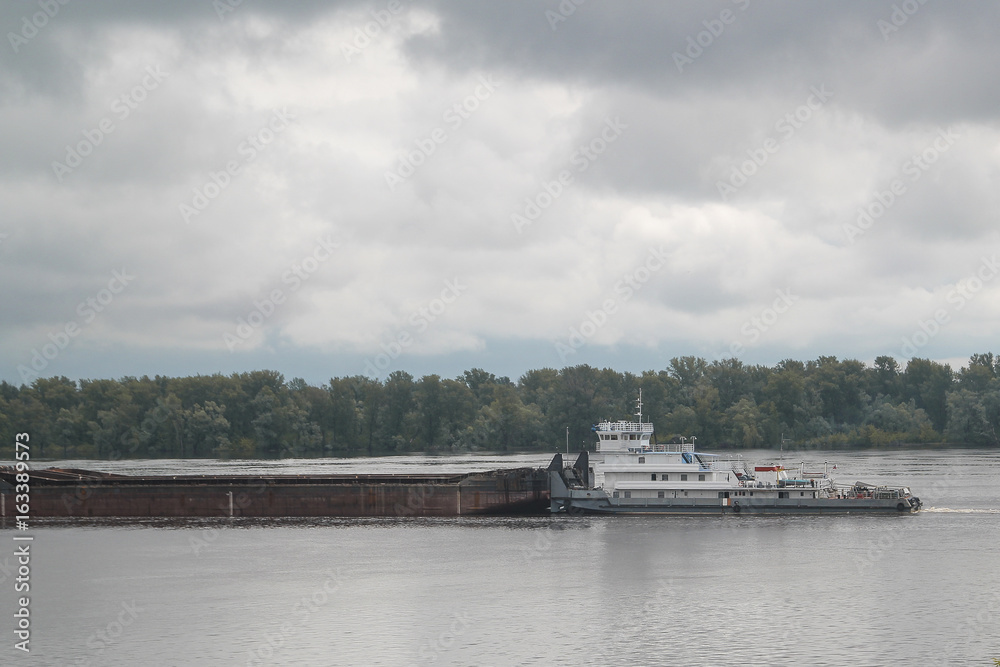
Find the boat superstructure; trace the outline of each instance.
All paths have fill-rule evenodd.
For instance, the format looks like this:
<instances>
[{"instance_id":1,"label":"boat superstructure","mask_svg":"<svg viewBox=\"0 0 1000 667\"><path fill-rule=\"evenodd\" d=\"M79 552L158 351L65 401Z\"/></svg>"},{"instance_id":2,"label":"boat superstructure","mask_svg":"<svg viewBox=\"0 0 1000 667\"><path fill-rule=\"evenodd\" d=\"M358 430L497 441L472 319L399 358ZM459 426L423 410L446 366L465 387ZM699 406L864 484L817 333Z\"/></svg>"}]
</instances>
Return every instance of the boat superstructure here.
<instances>
[{"instance_id":1,"label":"boat superstructure","mask_svg":"<svg viewBox=\"0 0 1000 667\"><path fill-rule=\"evenodd\" d=\"M653 424L643 421L641 393L637 402L636 421L601 421L592 428L597 436L596 453L604 458L597 470L591 467L589 454L583 451L573 466L565 467L558 453L549 466L551 511L571 513L679 514L758 513L915 512L920 508L920 500L912 495L907 487L894 487L857 482L849 487L836 484L826 463L821 469L807 470L803 464L791 469L779 464L750 466L741 456L725 457L696 451L693 438L670 444L658 444L653 441Z\"/></svg>"}]
</instances>

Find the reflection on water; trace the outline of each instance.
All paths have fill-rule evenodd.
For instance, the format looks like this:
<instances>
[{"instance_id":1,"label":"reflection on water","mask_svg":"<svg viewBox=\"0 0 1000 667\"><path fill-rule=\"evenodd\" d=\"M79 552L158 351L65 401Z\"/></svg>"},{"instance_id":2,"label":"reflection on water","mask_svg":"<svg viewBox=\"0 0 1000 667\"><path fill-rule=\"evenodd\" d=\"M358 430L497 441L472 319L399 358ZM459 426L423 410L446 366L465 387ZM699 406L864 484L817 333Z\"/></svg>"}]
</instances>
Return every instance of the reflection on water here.
<instances>
[{"instance_id":1,"label":"reflection on water","mask_svg":"<svg viewBox=\"0 0 1000 667\"><path fill-rule=\"evenodd\" d=\"M838 476L907 484L933 509L908 516L572 517L263 520L235 519L51 522L32 530L32 664L71 665L585 665L785 665L990 664L999 655L1000 589L995 555L1000 536L996 497L1000 471L995 455L974 452L822 453L838 463ZM468 459L413 459L393 466L468 466ZM521 458L493 457L485 468L536 465ZM4 582L0 618L13 618L12 589ZM6 578L11 558L0 550L0 577Z\"/></svg>"}]
</instances>

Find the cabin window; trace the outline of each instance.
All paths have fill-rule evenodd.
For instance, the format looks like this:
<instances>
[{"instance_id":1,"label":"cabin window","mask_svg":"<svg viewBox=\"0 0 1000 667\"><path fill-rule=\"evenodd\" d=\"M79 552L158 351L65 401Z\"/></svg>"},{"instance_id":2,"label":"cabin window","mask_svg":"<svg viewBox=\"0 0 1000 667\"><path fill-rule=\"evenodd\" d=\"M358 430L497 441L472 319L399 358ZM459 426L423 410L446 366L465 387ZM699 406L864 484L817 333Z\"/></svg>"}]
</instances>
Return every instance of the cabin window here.
<instances>
[{"instance_id":1,"label":"cabin window","mask_svg":"<svg viewBox=\"0 0 1000 667\"><path fill-rule=\"evenodd\" d=\"M687 481L687 474L681 474L680 479L681 477L681 481Z\"/></svg>"},{"instance_id":2,"label":"cabin window","mask_svg":"<svg viewBox=\"0 0 1000 667\"><path fill-rule=\"evenodd\" d=\"M669 479L669 475L667 474L662 474L661 476L661 480L664 481L668 481Z\"/></svg>"},{"instance_id":3,"label":"cabin window","mask_svg":"<svg viewBox=\"0 0 1000 667\"><path fill-rule=\"evenodd\" d=\"M804 492L800 492L800 496L804 496Z\"/></svg>"},{"instance_id":4,"label":"cabin window","mask_svg":"<svg viewBox=\"0 0 1000 667\"><path fill-rule=\"evenodd\" d=\"M778 495L779 499L786 498L788 497L788 492L779 492Z\"/></svg>"},{"instance_id":5,"label":"cabin window","mask_svg":"<svg viewBox=\"0 0 1000 667\"><path fill-rule=\"evenodd\" d=\"M631 498L631 492L629 491L625 491L624 493L624 497L627 498Z\"/></svg>"},{"instance_id":6,"label":"cabin window","mask_svg":"<svg viewBox=\"0 0 1000 667\"><path fill-rule=\"evenodd\" d=\"M619 493L618 491L614 491L613 494L613 498L617 498L619 497Z\"/></svg>"},{"instance_id":7,"label":"cabin window","mask_svg":"<svg viewBox=\"0 0 1000 667\"><path fill-rule=\"evenodd\" d=\"M699 474L698 479L700 481L705 481L705 474Z\"/></svg>"},{"instance_id":8,"label":"cabin window","mask_svg":"<svg viewBox=\"0 0 1000 667\"><path fill-rule=\"evenodd\" d=\"M752 498L753 494L753 491L751 491L750 490L749 494Z\"/></svg>"},{"instance_id":9,"label":"cabin window","mask_svg":"<svg viewBox=\"0 0 1000 667\"><path fill-rule=\"evenodd\" d=\"M665 496L665 495L664 491L658 491L658 498L664 498Z\"/></svg>"},{"instance_id":10,"label":"cabin window","mask_svg":"<svg viewBox=\"0 0 1000 667\"><path fill-rule=\"evenodd\" d=\"M651 476L651 481L655 481L656 479L656 473L652 473Z\"/></svg>"},{"instance_id":11,"label":"cabin window","mask_svg":"<svg viewBox=\"0 0 1000 667\"><path fill-rule=\"evenodd\" d=\"M640 456L638 459L638 463L642 464L645 463L645 457Z\"/></svg>"}]
</instances>

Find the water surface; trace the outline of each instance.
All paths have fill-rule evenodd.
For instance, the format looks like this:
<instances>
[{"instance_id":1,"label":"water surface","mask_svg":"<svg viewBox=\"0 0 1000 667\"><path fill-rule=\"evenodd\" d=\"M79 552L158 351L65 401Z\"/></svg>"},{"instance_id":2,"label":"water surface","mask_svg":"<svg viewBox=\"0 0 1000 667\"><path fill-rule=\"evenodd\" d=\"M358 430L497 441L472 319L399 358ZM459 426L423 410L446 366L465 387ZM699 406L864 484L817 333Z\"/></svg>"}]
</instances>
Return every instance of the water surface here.
<instances>
[{"instance_id":1,"label":"water surface","mask_svg":"<svg viewBox=\"0 0 1000 667\"><path fill-rule=\"evenodd\" d=\"M992 452L964 450L853 453L809 451L806 461L836 461L839 482L862 480L910 485L929 510L913 516L795 516L253 520L55 522L32 529L32 652L23 665L621 665L644 664L687 665L990 665L1000 654L1000 512L996 501L1000 464ZM546 464L547 456L280 461L281 472L395 472L454 471ZM0 531L1 618L8 619L6 656L13 656L12 530ZM101 470L187 473L204 471L203 461L104 462ZM210 463L213 472L275 471L273 462Z\"/></svg>"}]
</instances>

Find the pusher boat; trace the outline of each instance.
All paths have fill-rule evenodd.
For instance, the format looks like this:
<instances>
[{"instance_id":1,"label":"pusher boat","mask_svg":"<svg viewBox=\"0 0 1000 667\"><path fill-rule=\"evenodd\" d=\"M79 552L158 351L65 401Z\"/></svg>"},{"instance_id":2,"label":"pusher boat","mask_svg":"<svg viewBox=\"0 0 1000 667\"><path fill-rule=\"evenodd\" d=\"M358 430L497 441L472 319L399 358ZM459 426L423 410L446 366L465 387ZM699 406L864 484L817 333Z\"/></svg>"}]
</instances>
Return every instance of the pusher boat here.
<instances>
[{"instance_id":1,"label":"pusher boat","mask_svg":"<svg viewBox=\"0 0 1000 667\"><path fill-rule=\"evenodd\" d=\"M826 463L821 470L806 470L804 463L791 470L780 464L749 466L741 456L727 457L697 452L693 443L652 444L653 424L642 420L642 404L640 391L635 421L603 421L593 427L597 436L596 453L604 457L596 474L587 451L582 452L572 466L565 465L561 454L556 454L549 466L550 508L553 513L652 514L736 514L915 513L922 504L907 488L856 482L850 486L836 484ZM596 484L597 472L603 475L603 484Z\"/></svg>"}]
</instances>

